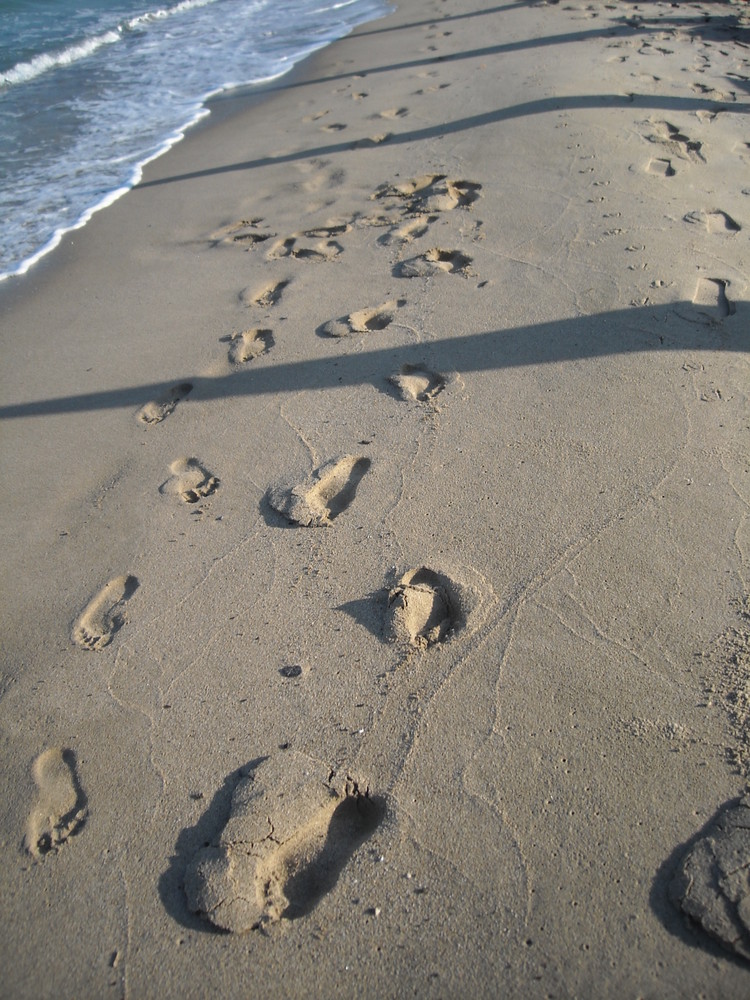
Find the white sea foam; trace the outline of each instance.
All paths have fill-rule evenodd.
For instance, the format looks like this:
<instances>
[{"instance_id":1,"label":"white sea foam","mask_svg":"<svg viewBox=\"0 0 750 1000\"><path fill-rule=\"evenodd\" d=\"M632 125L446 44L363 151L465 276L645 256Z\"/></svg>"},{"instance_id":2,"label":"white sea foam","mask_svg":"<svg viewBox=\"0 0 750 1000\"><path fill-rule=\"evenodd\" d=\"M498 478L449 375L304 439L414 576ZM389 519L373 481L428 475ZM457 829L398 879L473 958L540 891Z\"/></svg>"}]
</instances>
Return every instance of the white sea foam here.
<instances>
[{"instance_id":1,"label":"white sea foam","mask_svg":"<svg viewBox=\"0 0 750 1000\"><path fill-rule=\"evenodd\" d=\"M84 226L94 213L111 204L140 180L144 166L179 140L193 123L208 113L205 101L228 88L269 82L289 71L296 62L351 30L352 26L387 12L387 0L335 0L325 7L323 0L189 0L144 10L149 0L111 0L116 30L106 24L108 9L97 8L95 20L70 0L70 19L76 30L91 30L87 40L61 49L59 42L66 34L64 26L53 34L58 44L28 60L16 60L13 68L0 76L7 86L0 86L0 216L3 220L3 239L0 248L0 280L25 272L61 241L65 234ZM16 46L19 53L39 47L36 34L29 43Z\"/></svg>"},{"instance_id":2,"label":"white sea foam","mask_svg":"<svg viewBox=\"0 0 750 1000\"><path fill-rule=\"evenodd\" d=\"M218 2L218 0L182 0L172 7L161 8L126 19L115 27L100 34L51 53L41 53L29 61L19 63L5 72L0 73L0 85L8 86L29 81L43 73L58 67L66 66L87 58L103 46L121 41L124 32L138 30L158 21Z\"/></svg>"},{"instance_id":3,"label":"white sea foam","mask_svg":"<svg viewBox=\"0 0 750 1000\"><path fill-rule=\"evenodd\" d=\"M107 31L100 35L71 46L55 53L41 53L29 61L20 63L0 75L0 85L10 86L16 84L27 82L47 71L59 67L69 65L91 55L103 46L112 44L121 40L121 34L120 29Z\"/></svg>"}]
</instances>

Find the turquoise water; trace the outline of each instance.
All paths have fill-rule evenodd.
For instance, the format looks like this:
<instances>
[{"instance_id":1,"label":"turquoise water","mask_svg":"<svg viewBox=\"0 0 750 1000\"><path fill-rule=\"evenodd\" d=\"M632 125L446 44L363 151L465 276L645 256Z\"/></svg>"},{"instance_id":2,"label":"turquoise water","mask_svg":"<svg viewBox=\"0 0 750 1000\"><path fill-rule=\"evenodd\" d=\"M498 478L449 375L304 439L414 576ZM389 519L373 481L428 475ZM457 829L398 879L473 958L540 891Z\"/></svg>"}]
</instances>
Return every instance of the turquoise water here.
<instances>
[{"instance_id":1,"label":"turquoise water","mask_svg":"<svg viewBox=\"0 0 750 1000\"><path fill-rule=\"evenodd\" d=\"M205 114L204 100L225 89L273 80L315 50L348 33L354 26L384 14L390 8L386 0L191 0L159 4L141 0L89 0L84 5L67 0L0 0L0 252L0 280L25 271L58 243L65 232L83 225L94 212L110 203L139 181L142 166L180 139L185 129Z\"/></svg>"}]
</instances>

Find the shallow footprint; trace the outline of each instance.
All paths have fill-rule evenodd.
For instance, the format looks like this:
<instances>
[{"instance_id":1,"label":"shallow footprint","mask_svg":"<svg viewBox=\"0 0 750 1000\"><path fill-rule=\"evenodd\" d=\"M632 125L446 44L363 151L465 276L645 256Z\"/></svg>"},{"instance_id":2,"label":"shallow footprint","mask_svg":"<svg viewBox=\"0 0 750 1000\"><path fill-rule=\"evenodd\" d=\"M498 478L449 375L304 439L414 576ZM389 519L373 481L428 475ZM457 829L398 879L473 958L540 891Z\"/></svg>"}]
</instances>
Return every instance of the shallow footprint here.
<instances>
[{"instance_id":1,"label":"shallow footprint","mask_svg":"<svg viewBox=\"0 0 750 1000\"><path fill-rule=\"evenodd\" d=\"M450 179L444 174L428 174L394 185L384 184L374 193L373 198L394 197L405 200L409 212L435 212L448 211L458 208L468 208L479 198L482 185L473 181Z\"/></svg>"},{"instance_id":2,"label":"shallow footprint","mask_svg":"<svg viewBox=\"0 0 750 1000\"><path fill-rule=\"evenodd\" d=\"M403 398L421 402L427 402L433 399L445 388L446 382L445 377L440 374L417 365L405 364L401 367L400 372L390 377L389 381L399 389Z\"/></svg>"},{"instance_id":3,"label":"shallow footprint","mask_svg":"<svg viewBox=\"0 0 750 1000\"><path fill-rule=\"evenodd\" d=\"M272 282L258 289L253 290L247 289L243 290L240 294L240 300L247 306L258 306L265 309L269 308L277 304L280 300L286 287L290 284L289 278L276 282Z\"/></svg>"},{"instance_id":4,"label":"shallow footprint","mask_svg":"<svg viewBox=\"0 0 750 1000\"><path fill-rule=\"evenodd\" d=\"M186 503L193 504L215 492L219 485L219 480L205 470L195 458L180 458L171 463L170 468L173 476L160 486L160 493L178 495Z\"/></svg>"},{"instance_id":5,"label":"shallow footprint","mask_svg":"<svg viewBox=\"0 0 750 1000\"><path fill-rule=\"evenodd\" d=\"M269 251L266 258L270 261L290 257L299 260L304 260L312 262L329 262L335 259L343 251L343 247L333 239L320 241L312 247L301 244L301 236L307 234L296 234L278 241Z\"/></svg>"},{"instance_id":6,"label":"shallow footprint","mask_svg":"<svg viewBox=\"0 0 750 1000\"><path fill-rule=\"evenodd\" d=\"M450 582L444 576L424 567L406 573L390 591L388 598L388 622L393 638L398 641L407 641L413 648L420 649L443 642L451 631L459 626L460 618Z\"/></svg>"},{"instance_id":7,"label":"shallow footprint","mask_svg":"<svg viewBox=\"0 0 750 1000\"><path fill-rule=\"evenodd\" d=\"M138 411L137 418L140 422L149 425L159 423L172 413L179 402L191 392L193 387L191 383L185 382L173 386L158 398L147 403Z\"/></svg>"},{"instance_id":8,"label":"shallow footprint","mask_svg":"<svg viewBox=\"0 0 750 1000\"><path fill-rule=\"evenodd\" d=\"M38 858L58 849L71 836L77 833L84 823L87 815L86 798L80 787L76 771L74 754L68 749L50 748L38 756L33 763L32 772L37 789L37 796L27 822L24 843L25 848L33 857Z\"/></svg>"},{"instance_id":9,"label":"shallow footprint","mask_svg":"<svg viewBox=\"0 0 750 1000\"><path fill-rule=\"evenodd\" d=\"M327 463L314 472L312 481L292 488L272 488L267 495L269 505L291 523L302 526L327 526L349 507L354 500L357 488L361 480L370 467L372 461L367 457L345 456L339 460Z\"/></svg>"},{"instance_id":10,"label":"shallow footprint","mask_svg":"<svg viewBox=\"0 0 750 1000\"><path fill-rule=\"evenodd\" d=\"M653 158L649 160L646 168L647 172L658 176L667 177L671 177L675 176L676 172L672 165L671 160L662 158Z\"/></svg>"},{"instance_id":11,"label":"shallow footprint","mask_svg":"<svg viewBox=\"0 0 750 1000\"><path fill-rule=\"evenodd\" d=\"M72 635L73 642L84 649L91 650L99 650L106 646L123 623L123 605L132 595L138 587L138 580L132 575L122 575L110 581L88 604L73 626Z\"/></svg>"},{"instance_id":12,"label":"shallow footprint","mask_svg":"<svg viewBox=\"0 0 750 1000\"><path fill-rule=\"evenodd\" d=\"M362 309L343 317L326 322L319 329L319 333L329 337L340 338L349 336L354 333L366 333L379 331L387 328L395 318L397 308L405 305L405 300L401 299L387 302L377 307Z\"/></svg>"},{"instance_id":13,"label":"shallow footprint","mask_svg":"<svg viewBox=\"0 0 750 1000\"><path fill-rule=\"evenodd\" d=\"M720 320L734 313L735 308L726 295L727 282L723 279L699 278L693 298L693 304L697 306L701 314L713 321Z\"/></svg>"},{"instance_id":14,"label":"shallow footprint","mask_svg":"<svg viewBox=\"0 0 750 1000\"><path fill-rule=\"evenodd\" d=\"M266 352L273 346L274 340L271 329L251 329L246 331L232 335L228 356L230 363L238 365L246 363Z\"/></svg>"},{"instance_id":15,"label":"shallow footprint","mask_svg":"<svg viewBox=\"0 0 750 1000\"><path fill-rule=\"evenodd\" d=\"M671 899L680 910L727 949L750 961L750 796L745 796L737 805L722 810L702 838L697 841L682 860L669 889Z\"/></svg>"},{"instance_id":16,"label":"shallow footprint","mask_svg":"<svg viewBox=\"0 0 750 1000\"><path fill-rule=\"evenodd\" d=\"M427 277L445 272L467 276L471 273L470 268L472 258L457 251L434 248L425 253L405 261L395 267L395 276L410 278L415 277Z\"/></svg>"},{"instance_id":17,"label":"shallow footprint","mask_svg":"<svg viewBox=\"0 0 750 1000\"><path fill-rule=\"evenodd\" d=\"M238 783L233 795L229 818L215 845L200 849L186 869L185 890L189 908L224 930L240 933L284 919L291 920L306 916L335 886L349 858L374 832L385 815L382 803L359 790L355 783L348 782L342 790L332 786L329 769L299 752L291 751L266 760Z\"/></svg>"},{"instance_id":18,"label":"shallow footprint","mask_svg":"<svg viewBox=\"0 0 750 1000\"><path fill-rule=\"evenodd\" d=\"M694 224L702 225L708 233L715 234L727 233L734 234L740 231L741 227L733 218L723 211L717 209L710 211L691 211L684 216L685 221Z\"/></svg>"},{"instance_id":19,"label":"shallow footprint","mask_svg":"<svg viewBox=\"0 0 750 1000\"><path fill-rule=\"evenodd\" d=\"M395 244L410 243L426 234L430 224L437 220L437 215L418 215L409 219L401 225L393 228L390 232L379 238L378 243L386 246Z\"/></svg>"}]
</instances>

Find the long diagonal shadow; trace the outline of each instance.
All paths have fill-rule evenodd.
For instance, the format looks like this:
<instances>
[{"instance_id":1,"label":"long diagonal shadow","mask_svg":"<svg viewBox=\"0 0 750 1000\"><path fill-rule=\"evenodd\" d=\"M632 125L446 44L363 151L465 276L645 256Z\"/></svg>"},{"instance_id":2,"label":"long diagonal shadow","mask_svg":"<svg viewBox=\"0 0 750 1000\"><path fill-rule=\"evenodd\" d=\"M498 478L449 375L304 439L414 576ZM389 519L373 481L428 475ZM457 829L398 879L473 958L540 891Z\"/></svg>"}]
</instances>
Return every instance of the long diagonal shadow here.
<instances>
[{"instance_id":1,"label":"long diagonal shadow","mask_svg":"<svg viewBox=\"0 0 750 1000\"><path fill-rule=\"evenodd\" d=\"M488 126L531 115L570 110L583 110L603 107L688 112L723 109L736 114L750 112L750 103L723 103L703 97L687 97L634 94L606 94L551 97L522 103L506 108L495 109L452 121L391 135L387 140L387 145L396 145L440 138L450 134ZM347 141L293 151L285 154L271 155L156 179L139 184L136 188L148 188L203 177L278 165L304 159L321 158L357 149L356 143ZM367 146L361 146L363 152L367 153Z\"/></svg>"},{"instance_id":2,"label":"long diagonal shadow","mask_svg":"<svg viewBox=\"0 0 750 1000\"><path fill-rule=\"evenodd\" d=\"M388 377L405 364L424 363L441 372L470 373L656 351L691 351L716 350L741 353L750 351L750 303L731 304L735 312L722 321L689 301L665 306L635 308L503 330L487 331L397 347L375 348L357 353L344 353L308 361L256 364L222 377L186 376L192 388L189 402L205 399L266 395L369 384L384 388ZM0 419L5 419L141 406L186 378L181 372L172 382L150 383L0 406Z\"/></svg>"}]
</instances>

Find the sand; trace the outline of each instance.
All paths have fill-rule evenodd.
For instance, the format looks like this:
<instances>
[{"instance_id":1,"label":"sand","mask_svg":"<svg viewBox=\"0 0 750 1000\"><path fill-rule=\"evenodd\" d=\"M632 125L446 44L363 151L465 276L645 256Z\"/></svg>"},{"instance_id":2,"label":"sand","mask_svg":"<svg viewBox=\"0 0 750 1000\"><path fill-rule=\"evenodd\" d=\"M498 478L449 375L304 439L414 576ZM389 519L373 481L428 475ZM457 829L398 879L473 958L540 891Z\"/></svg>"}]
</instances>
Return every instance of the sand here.
<instances>
[{"instance_id":1,"label":"sand","mask_svg":"<svg viewBox=\"0 0 750 1000\"><path fill-rule=\"evenodd\" d=\"M750 991L748 845L743 821L750 763L749 446L750 16L745 2L542 4L415 0L330 47L262 94L226 94L204 124L147 169L142 183L23 276L1 285L3 557L1 994L11 997L746 997Z\"/></svg>"}]
</instances>

